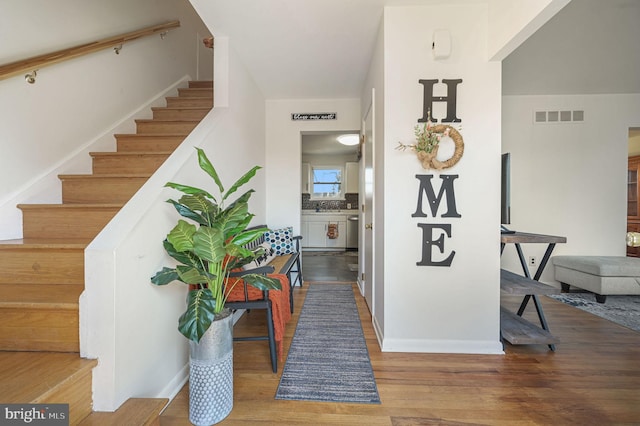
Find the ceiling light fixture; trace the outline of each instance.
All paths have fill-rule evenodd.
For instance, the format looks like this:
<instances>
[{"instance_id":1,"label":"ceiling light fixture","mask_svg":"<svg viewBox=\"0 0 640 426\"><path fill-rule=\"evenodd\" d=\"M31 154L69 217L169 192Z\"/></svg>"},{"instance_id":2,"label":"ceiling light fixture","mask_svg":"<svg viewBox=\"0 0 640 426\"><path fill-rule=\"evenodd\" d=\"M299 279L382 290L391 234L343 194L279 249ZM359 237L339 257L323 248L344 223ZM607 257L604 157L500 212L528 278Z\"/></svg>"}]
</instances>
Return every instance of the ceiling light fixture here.
<instances>
[{"instance_id":1,"label":"ceiling light fixture","mask_svg":"<svg viewBox=\"0 0 640 426\"><path fill-rule=\"evenodd\" d=\"M359 143L359 135L357 134L344 134L346 135L341 135L337 137L338 142L344 145L351 146L358 145Z\"/></svg>"}]
</instances>

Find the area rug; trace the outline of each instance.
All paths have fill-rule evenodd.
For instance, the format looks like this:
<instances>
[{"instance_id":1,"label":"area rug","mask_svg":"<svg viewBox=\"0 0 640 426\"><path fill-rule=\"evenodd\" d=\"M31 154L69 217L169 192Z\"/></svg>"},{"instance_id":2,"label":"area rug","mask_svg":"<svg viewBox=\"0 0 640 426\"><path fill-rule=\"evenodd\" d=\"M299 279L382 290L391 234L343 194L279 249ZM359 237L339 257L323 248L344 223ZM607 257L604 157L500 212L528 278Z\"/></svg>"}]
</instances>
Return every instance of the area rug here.
<instances>
[{"instance_id":1,"label":"area rug","mask_svg":"<svg viewBox=\"0 0 640 426\"><path fill-rule=\"evenodd\" d=\"M607 296L605 304L597 303L594 298L594 295L590 293L561 293L563 294L549 295L554 299L588 312L631 329L640 332L640 296Z\"/></svg>"},{"instance_id":2,"label":"area rug","mask_svg":"<svg viewBox=\"0 0 640 426\"><path fill-rule=\"evenodd\" d=\"M351 284L310 284L289 351L275 399L296 400L331 402L380 404L380 400Z\"/></svg>"}]
</instances>

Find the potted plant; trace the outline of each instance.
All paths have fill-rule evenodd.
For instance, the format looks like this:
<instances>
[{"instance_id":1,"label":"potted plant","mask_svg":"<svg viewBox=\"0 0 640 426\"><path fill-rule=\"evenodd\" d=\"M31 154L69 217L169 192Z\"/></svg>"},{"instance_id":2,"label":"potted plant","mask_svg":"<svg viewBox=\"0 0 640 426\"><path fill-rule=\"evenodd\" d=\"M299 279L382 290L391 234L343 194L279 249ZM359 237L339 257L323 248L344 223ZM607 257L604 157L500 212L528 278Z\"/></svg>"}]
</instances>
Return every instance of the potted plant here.
<instances>
[{"instance_id":1,"label":"potted plant","mask_svg":"<svg viewBox=\"0 0 640 426\"><path fill-rule=\"evenodd\" d=\"M245 174L226 191L215 169L202 149L197 148L199 167L212 178L218 191L217 197L203 189L171 182L164 185L184 193L179 200L168 199L180 215L190 221L180 219L163 242L166 251L178 264L173 267L164 267L151 278L152 284L165 285L177 280L189 286L186 311L179 318L178 329L190 342L190 420L196 425L217 423L228 415L233 405L232 316L224 304L229 290L224 287L230 271L246 264L263 254L261 249L249 250L244 246L260 237L268 229L264 228L247 228L254 215L248 212L248 201L254 190L249 190L227 205L228 197L253 178L260 167L256 166ZM280 281L260 274L247 274L242 277L247 283L262 290L281 289Z\"/></svg>"}]
</instances>

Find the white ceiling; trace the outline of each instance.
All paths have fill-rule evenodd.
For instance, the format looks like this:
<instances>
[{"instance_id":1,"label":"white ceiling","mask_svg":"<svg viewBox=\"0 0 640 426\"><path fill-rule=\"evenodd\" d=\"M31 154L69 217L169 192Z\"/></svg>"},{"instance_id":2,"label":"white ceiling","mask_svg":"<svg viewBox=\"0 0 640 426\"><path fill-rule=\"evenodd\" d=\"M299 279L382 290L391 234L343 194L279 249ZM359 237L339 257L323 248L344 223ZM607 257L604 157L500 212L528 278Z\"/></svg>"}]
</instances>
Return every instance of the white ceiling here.
<instances>
[{"instance_id":1,"label":"white ceiling","mask_svg":"<svg viewBox=\"0 0 640 426\"><path fill-rule=\"evenodd\" d=\"M488 0L213 0L210 4L214 35L228 35L267 99L360 98L384 6L482 2ZM633 93L640 93L640 24L640 0L573 0L503 62L503 94Z\"/></svg>"},{"instance_id":2,"label":"white ceiling","mask_svg":"<svg viewBox=\"0 0 640 426\"><path fill-rule=\"evenodd\" d=\"M359 148L358 145L352 146L341 145L337 140L337 136L350 132L313 132L313 133L302 134L302 147L301 151L303 155L353 155L357 154ZM358 134L360 130L354 130L352 133Z\"/></svg>"},{"instance_id":3,"label":"white ceiling","mask_svg":"<svg viewBox=\"0 0 640 426\"><path fill-rule=\"evenodd\" d=\"M304 99L359 98L369 66L377 33L383 13L384 6L401 5L420 5L440 3L457 3L486 2L486 0L213 0L207 6L214 36L229 36L232 42L267 99Z\"/></svg>"}]
</instances>

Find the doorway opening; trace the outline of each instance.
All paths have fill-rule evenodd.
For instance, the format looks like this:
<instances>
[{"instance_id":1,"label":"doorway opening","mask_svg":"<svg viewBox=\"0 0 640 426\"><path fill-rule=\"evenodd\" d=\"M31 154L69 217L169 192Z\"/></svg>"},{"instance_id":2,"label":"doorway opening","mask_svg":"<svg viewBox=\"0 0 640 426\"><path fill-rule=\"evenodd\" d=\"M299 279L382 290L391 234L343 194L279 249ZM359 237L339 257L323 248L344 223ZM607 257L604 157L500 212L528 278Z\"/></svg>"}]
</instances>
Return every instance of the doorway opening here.
<instances>
[{"instance_id":1,"label":"doorway opening","mask_svg":"<svg viewBox=\"0 0 640 426\"><path fill-rule=\"evenodd\" d=\"M321 131L301 133L301 226L303 261L305 268L305 278L310 280L333 281L356 281L358 268L359 199L360 157L359 130L346 130L342 131ZM338 141L338 137L348 134L355 136L356 144L346 145Z\"/></svg>"}]
</instances>

